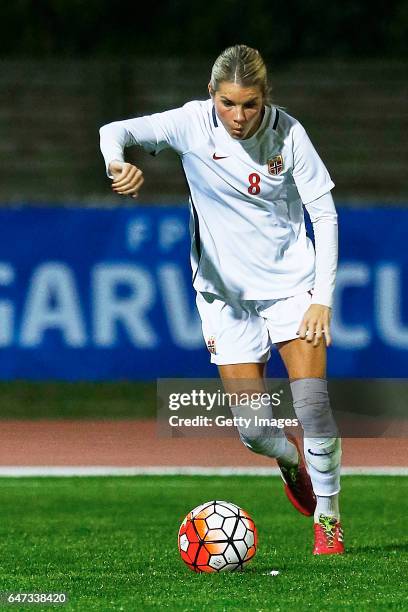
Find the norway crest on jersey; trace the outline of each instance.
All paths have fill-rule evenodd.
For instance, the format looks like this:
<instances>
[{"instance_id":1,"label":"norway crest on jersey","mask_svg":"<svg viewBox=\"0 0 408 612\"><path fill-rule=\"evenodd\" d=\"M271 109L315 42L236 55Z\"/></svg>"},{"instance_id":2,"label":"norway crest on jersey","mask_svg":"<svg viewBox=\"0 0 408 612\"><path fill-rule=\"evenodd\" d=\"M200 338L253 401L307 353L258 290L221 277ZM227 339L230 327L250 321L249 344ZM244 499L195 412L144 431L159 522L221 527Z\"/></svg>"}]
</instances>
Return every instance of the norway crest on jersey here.
<instances>
[{"instance_id":1,"label":"norway crest on jersey","mask_svg":"<svg viewBox=\"0 0 408 612\"><path fill-rule=\"evenodd\" d=\"M269 174L270 174L274 176L280 175L284 168L284 163L283 156L280 154L267 161Z\"/></svg>"}]
</instances>

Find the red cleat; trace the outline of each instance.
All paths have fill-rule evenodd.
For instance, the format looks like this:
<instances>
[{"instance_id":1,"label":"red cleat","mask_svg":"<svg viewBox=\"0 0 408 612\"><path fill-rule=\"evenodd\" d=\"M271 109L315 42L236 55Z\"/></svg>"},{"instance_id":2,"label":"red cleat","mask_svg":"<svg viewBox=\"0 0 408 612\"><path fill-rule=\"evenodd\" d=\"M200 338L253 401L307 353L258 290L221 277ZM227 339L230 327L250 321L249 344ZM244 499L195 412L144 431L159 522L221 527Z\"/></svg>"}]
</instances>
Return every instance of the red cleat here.
<instances>
[{"instance_id":1,"label":"red cleat","mask_svg":"<svg viewBox=\"0 0 408 612\"><path fill-rule=\"evenodd\" d=\"M334 517L326 516L321 514L319 518L319 522L314 524L315 543L313 553L314 555L343 554L345 551L343 541L343 531L340 522Z\"/></svg>"},{"instance_id":2,"label":"red cleat","mask_svg":"<svg viewBox=\"0 0 408 612\"><path fill-rule=\"evenodd\" d=\"M285 484L284 489L289 500L296 509L305 516L313 516L316 506L316 498L314 494L312 484L300 449L296 438L291 434L287 434L288 440L296 446L299 457L299 462L298 466L287 468L278 464Z\"/></svg>"}]
</instances>

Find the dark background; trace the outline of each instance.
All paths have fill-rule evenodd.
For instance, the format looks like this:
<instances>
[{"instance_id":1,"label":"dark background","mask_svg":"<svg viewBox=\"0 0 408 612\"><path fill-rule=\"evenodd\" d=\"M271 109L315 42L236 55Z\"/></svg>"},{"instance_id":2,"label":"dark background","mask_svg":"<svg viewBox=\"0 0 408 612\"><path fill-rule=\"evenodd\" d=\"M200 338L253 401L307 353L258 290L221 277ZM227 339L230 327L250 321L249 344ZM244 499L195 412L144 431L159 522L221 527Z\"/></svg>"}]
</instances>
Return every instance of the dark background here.
<instances>
[{"instance_id":1,"label":"dark background","mask_svg":"<svg viewBox=\"0 0 408 612\"><path fill-rule=\"evenodd\" d=\"M225 47L240 41L261 49L267 60L279 63L301 58L400 58L407 55L408 47L406 27L408 19L408 3L403 0L380 1L346 0L335 2L324 0L312 0L307 2L266 0L224 1L209 0L204 3L196 3L189 0L175 0L171 2L149 2L94 0L43 0L37 3L30 0L15 0L2 6L2 33L0 41L0 51L3 56L34 57L67 57L119 56L123 54L140 54L154 56L212 57Z\"/></svg>"},{"instance_id":2,"label":"dark background","mask_svg":"<svg viewBox=\"0 0 408 612\"><path fill-rule=\"evenodd\" d=\"M408 183L405 178L408 159L408 41L408 2L403 0L326 2L322 0L307 2L261 0L194 3L189 0L144 3L100 0L49 0L38 2L17 0L2 5L0 48L0 204L38 204L120 205L124 200L112 194L99 150L98 129L104 123L174 108L192 99L205 99L211 67L218 54L230 44L243 43L259 48L267 63L274 100L303 123L336 183L335 201L350 206L408 205ZM139 150L128 149L128 159L142 168L146 178L139 201L151 203L184 203L188 193L176 154L166 151L154 159Z\"/></svg>"}]
</instances>

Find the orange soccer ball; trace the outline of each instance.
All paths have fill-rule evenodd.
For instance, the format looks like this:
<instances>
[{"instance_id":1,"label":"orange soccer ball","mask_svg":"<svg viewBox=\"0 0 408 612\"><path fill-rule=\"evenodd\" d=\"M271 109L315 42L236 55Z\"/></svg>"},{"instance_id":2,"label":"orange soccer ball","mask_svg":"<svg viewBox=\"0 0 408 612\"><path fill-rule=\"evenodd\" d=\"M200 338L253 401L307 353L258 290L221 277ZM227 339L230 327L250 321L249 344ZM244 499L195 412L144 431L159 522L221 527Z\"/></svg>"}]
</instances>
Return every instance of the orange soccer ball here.
<instances>
[{"instance_id":1,"label":"orange soccer ball","mask_svg":"<svg viewBox=\"0 0 408 612\"><path fill-rule=\"evenodd\" d=\"M248 513L233 503L215 500L204 503L190 511L181 524L178 535L178 546L181 557L191 570L198 572L214 572L241 570L254 556L257 549L257 531L253 520Z\"/></svg>"}]
</instances>

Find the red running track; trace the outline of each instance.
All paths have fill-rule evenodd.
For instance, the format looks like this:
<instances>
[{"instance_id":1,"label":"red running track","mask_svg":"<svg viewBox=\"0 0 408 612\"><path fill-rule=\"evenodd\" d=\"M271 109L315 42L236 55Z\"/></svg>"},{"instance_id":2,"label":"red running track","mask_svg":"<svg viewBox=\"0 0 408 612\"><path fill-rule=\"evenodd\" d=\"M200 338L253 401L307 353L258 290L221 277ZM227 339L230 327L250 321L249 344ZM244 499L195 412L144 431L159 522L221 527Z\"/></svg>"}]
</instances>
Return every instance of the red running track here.
<instances>
[{"instance_id":1,"label":"red running track","mask_svg":"<svg viewBox=\"0 0 408 612\"><path fill-rule=\"evenodd\" d=\"M156 421L146 420L2 420L0 427L0 466L147 466L189 466L220 467L224 466L251 467L259 466L270 467L276 465L268 459L250 452L241 443L236 435L227 437L177 437L169 438L161 437L156 430ZM401 437L380 438L347 438L343 440L343 466L348 467L360 466L385 467L408 467L407 440Z\"/></svg>"}]
</instances>

